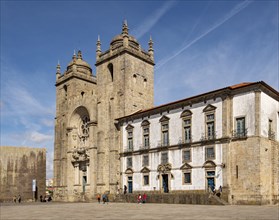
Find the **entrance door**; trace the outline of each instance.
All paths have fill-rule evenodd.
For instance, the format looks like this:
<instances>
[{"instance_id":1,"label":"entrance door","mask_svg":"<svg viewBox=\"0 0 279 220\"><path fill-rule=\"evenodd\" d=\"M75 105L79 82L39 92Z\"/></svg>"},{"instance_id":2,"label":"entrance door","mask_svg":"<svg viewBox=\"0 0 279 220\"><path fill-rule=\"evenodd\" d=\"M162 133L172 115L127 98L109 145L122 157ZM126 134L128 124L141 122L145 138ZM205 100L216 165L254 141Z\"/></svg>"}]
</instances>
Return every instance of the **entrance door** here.
<instances>
[{"instance_id":1,"label":"entrance door","mask_svg":"<svg viewBox=\"0 0 279 220\"><path fill-rule=\"evenodd\" d=\"M87 176L83 176L82 180L84 181L82 181L83 193L85 193L85 187L87 183Z\"/></svg>"},{"instance_id":2,"label":"entrance door","mask_svg":"<svg viewBox=\"0 0 279 220\"><path fill-rule=\"evenodd\" d=\"M215 176L214 178L215 174L215 171L207 171L207 188L210 188L213 192L215 188Z\"/></svg>"},{"instance_id":3,"label":"entrance door","mask_svg":"<svg viewBox=\"0 0 279 220\"><path fill-rule=\"evenodd\" d=\"M169 192L168 181L168 174L163 174L162 177L162 184L164 192L167 193Z\"/></svg>"},{"instance_id":4,"label":"entrance door","mask_svg":"<svg viewBox=\"0 0 279 220\"><path fill-rule=\"evenodd\" d=\"M133 191L133 185L132 176L129 176L128 179L128 193L132 193Z\"/></svg>"}]
</instances>

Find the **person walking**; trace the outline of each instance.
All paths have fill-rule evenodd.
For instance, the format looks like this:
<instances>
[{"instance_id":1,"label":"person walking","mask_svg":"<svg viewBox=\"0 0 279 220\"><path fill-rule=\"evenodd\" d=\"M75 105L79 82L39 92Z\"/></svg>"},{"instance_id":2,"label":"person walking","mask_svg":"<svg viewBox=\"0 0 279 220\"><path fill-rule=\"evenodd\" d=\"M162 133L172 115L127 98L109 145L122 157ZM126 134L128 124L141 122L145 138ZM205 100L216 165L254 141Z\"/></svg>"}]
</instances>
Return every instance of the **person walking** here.
<instances>
[{"instance_id":1,"label":"person walking","mask_svg":"<svg viewBox=\"0 0 279 220\"><path fill-rule=\"evenodd\" d=\"M142 202L145 203L146 203L147 195L144 193L142 197Z\"/></svg>"},{"instance_id":2,"label":"person walking","mask_svg":"<svg viewBox=\"0 0 279 220\"><path fill-rule=\"evenodd\" d=\"M21 203L21 197L19 193L17 200L18 198L18 203Z\"/></svg>"},{"instance_id":3,"label":"person walking","mask_svg":"<svg viewBox=\"0 0 279 220\"><path fill-rule=\"evenodd\" d=\"M98 203L100 204L101 197L99 193L97 196Z\"/></svg>"},{"instance_id":4,"label":"person walking","mask_svg":"<svg viewBox=\"0 0 279 220\"><path fill-rule=\"evenodd\" d=\"M13 202L16 203L17 199L17 197L15 195L13 198Z\"/></svg>"}]
</instances>

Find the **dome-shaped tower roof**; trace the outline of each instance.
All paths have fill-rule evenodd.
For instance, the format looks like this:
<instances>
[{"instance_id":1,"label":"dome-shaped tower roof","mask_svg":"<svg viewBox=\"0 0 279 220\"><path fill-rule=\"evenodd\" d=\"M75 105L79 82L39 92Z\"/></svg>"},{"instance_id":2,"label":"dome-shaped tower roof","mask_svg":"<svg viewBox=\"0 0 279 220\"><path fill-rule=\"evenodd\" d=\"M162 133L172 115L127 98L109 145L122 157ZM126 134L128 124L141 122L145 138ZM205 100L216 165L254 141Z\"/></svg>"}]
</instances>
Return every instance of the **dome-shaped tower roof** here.
<instances>
[{"instance_id":1,"label":"dome-shaped tower roof","mask_svg":"<svg viewBox=\"0 0 279 220\"><path fill-rule=\"evenodd\" d=\"M78 51L78 55L76 56L75 52L71 61L68 65L67 67L67 71L68 71L72 70L74 65L75 65L75 70L76 68L77 72L85 73L86 74L90 73L91 75L92 71L91 66L85 61L82 59L82 54L80 50Z\"/></svg>"},{"instance_id":2,"label":"dome-shaped tower roof","mask_svg":"<svg viewBox=\"0 0 279 220\"><path fill-rule=\"evenodd\" d=\"M134 37L130 35L129 36L128 30L129 30L128 28L127 21L124 21L122 28L122 33L118 35L115 36L112 40L110 44L113 48L118 46L123 45L124 36L125 37L129 38L128 39L129 44L133 45L134 47L139 48L139 44L135 37Z\"/></svg>"}]
</instances>

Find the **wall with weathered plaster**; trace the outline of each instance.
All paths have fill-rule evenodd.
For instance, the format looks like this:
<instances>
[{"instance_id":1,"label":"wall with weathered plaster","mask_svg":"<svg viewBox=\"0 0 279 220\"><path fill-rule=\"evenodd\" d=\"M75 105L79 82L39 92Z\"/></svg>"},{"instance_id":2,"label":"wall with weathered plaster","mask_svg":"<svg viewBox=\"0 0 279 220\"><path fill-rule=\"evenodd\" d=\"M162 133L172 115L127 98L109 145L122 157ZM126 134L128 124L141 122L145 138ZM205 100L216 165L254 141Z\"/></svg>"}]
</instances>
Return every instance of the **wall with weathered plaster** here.
<instances>
[{"instance_id":1,"label":"wall with weathered plaster","mask_svg":"<svg viewBox=\"0 0 279 220\"><path fill-rule=\"evenodd\" d=\"M0 188L1 196L0 201L12 201L13 196L21 195L23 201L28 200L32 200L33 196L32 187L32 180L36 178L37 186L37 199L40 195L44 195L46 190L46 150L43 148L14 147L8 147L0 147Z\"/></svg>"}]
</instances>

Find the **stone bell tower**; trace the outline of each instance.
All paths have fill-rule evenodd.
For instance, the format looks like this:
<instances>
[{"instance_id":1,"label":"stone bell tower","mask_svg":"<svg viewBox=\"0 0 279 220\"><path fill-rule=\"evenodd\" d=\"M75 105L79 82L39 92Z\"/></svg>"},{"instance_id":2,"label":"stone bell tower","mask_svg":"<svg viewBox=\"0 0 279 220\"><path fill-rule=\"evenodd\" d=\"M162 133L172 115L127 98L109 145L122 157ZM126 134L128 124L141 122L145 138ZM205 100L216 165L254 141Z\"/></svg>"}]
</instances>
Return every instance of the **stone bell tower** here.
<instances>
[{"instance_id":1,"label":"stone bell tower","mask_svg":"<svg viewBox=\"0 0 279 220\"><path fill-rule=\"evenodd\" d=\"M100 40L98 36L96 55L97 96L97 119L98 123L97 138L98 172L97 177L97 192L109 191L114 194L118 188L123 188L120 184L120 162L119 158L120 148L120 132L115 125L115 119L125 116L142 109L153 107L154 101L154 68L153 45L152 39L150 38L148 52L144 51L134 37L129 35L127 22L125 21L122 27L122 33L114 37L111 42L109 50L102 52Z\"/></svg>"},{"instance_id":2,"label":"stone bell tower","mask_svg":"<svg viewBox=\"0 0 279 220\"><path fill-rule=\"evenodd\" d=\"M76 56L75 52L71 61L68 65L66 71L61 75L60 66L58 63L56 74L56 106L55 129L54 158L54 199L57 201L78 201L87 196L88 198L96 193L96 167L97 165L96 150L97 118L96 99L96 79L89 64L83 60L81 50Z\"/></svg>"}]
</instances>

